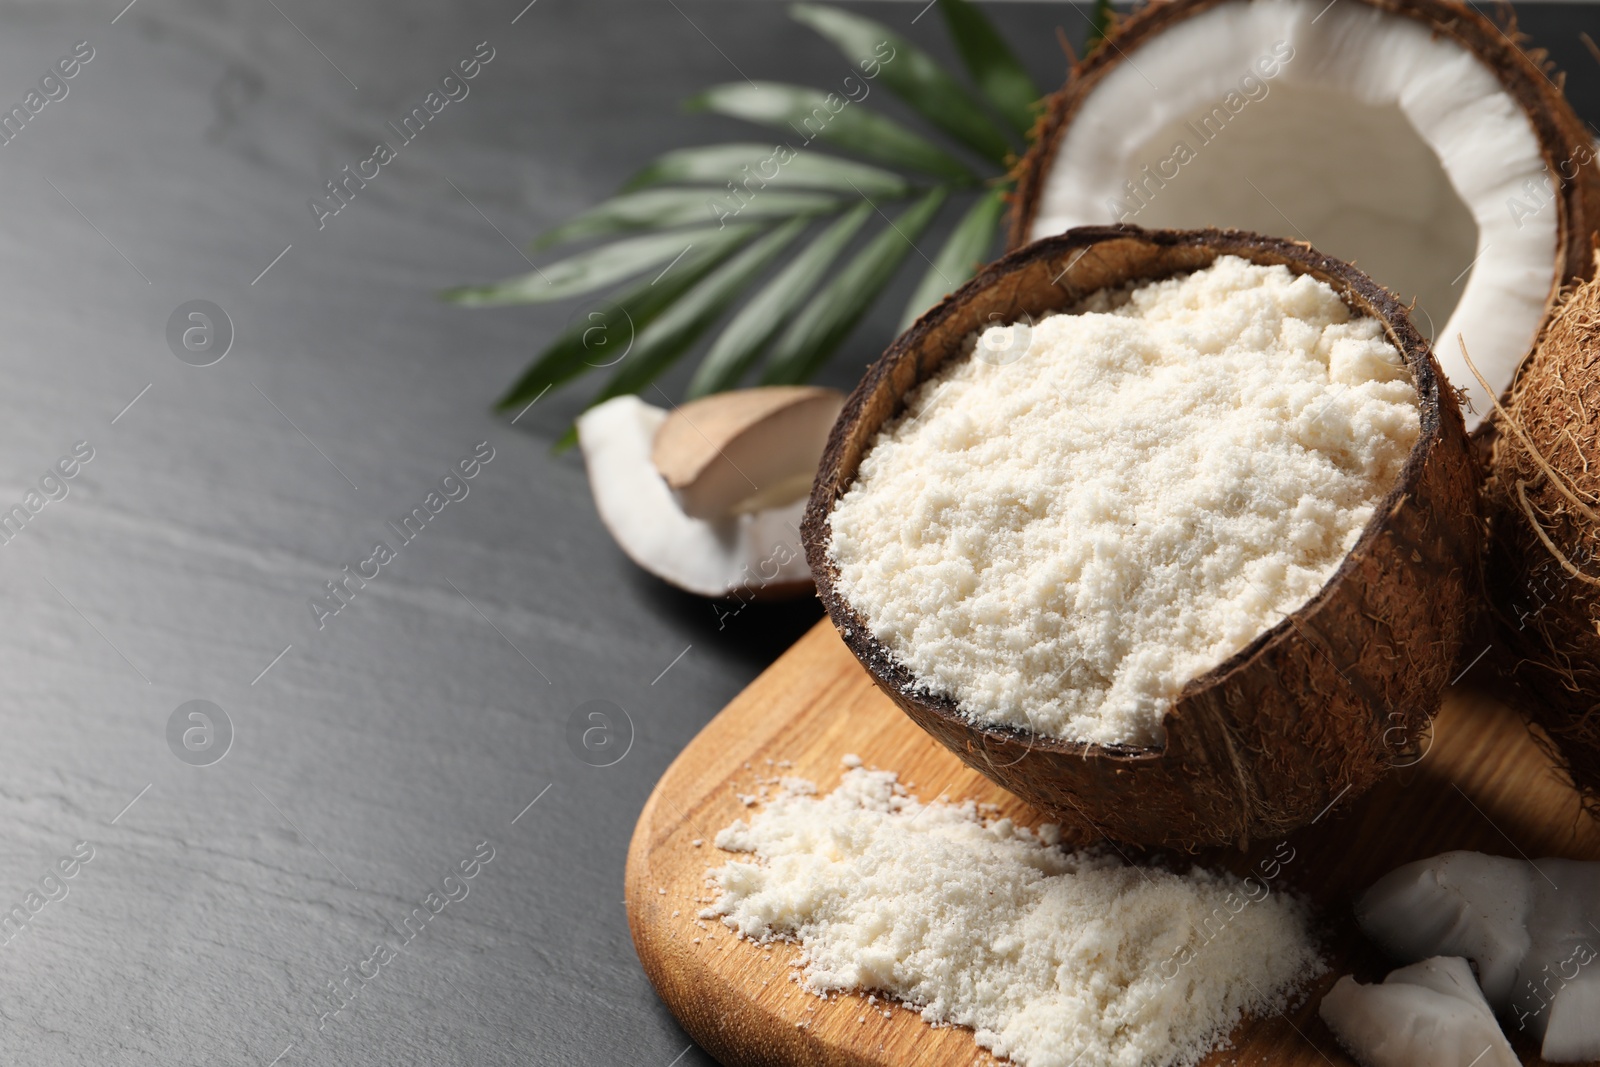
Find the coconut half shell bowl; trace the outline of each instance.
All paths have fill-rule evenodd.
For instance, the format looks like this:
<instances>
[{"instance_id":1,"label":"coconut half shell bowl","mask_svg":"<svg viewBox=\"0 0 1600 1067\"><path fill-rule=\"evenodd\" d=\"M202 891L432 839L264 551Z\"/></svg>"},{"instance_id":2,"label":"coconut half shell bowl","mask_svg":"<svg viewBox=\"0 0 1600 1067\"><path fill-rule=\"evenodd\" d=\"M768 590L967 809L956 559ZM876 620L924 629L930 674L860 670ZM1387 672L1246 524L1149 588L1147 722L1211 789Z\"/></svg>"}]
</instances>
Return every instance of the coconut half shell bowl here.
<instances>
[{"instance_id":1,"label":"coconut half shell bowl","mask_svg":"<svg viewBox=\"0 0 1600 1067\"><path fill-rule=\"evenodd\" d=\"M819 596L847 645L879 686L906 714L974 769L1057 819L1125 842L1189 849L1275 837L1313 821L1335 801L1362 793L1394 766L1413 762L1436 712L1480 590L1481 529L1479 479L1458 406L1425 342L1393 295L1347 264L1299 244L1238 231L1152 231L1118 226L1078 228L1019 249L988 267L898 338L853 391L831 433L801 530ZM952 700L925 693L837 590L828 519L835 502L850 485L878 430L903 410L906 396L951 358L964 358L967 338L989 325L1066 310L1095 291L1202 269L1224 253L1312 276L1330 285L1354 311L1379 319L1409 368L1417 391L1422 432L1400 476L1335 574L1312 600L1220 665L1188 683L1166 715L1163 747L1106 746L1048 738L1012 728L975 725L961 716Z\"/></svg>"}]
</instances>

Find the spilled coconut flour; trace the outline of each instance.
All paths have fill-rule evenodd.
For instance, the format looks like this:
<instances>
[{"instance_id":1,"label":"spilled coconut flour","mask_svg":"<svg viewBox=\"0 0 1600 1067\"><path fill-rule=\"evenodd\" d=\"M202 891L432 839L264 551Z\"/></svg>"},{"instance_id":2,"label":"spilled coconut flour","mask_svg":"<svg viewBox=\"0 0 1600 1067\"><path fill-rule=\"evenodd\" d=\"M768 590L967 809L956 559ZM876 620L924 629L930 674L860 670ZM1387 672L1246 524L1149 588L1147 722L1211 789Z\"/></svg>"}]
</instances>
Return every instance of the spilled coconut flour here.
<instances>
[{"instance_id":1,"label":"spilled coconut flour","mask_svg":"<svg viewBox=\"0 0 1600 1067\"><path fill-rule=\"evenodd\" d=\"M847 770L835 792L819 797L812 783L788 778L761 811L722 830L714 843L725 850L753 853L756 861L735 860L708 874L720 893L701 918L719 918L742 938L801 940L804 987L819 994L842 989L883 993L920 1009L924 1020L972 1027L977 1044L1024 1067L1190 1065L1223 1040L1245 1012L1256 1016L1283 1007L1293 989L1322 970L1302 906L1260 878L1243 879L1199 869L1180 875L1157 868L1129 866L1112 855L1062 850L1055 826L1031 830L1003 819L985 822L975 804L919 803L889 772L860 769L860 760L847 756Z\"/></svg>"},{"instance_id":2,"label":"spilled coconut flour","mask_svg":"<svg viewBox=\"0 0 1600 1067\"><path fill-rule=\"evenodd\" d=\"M954 361L909 396L905 413L879 433L829 520L838 591L927 692L951 698L968 719L1092 743L1160 744L1163 716L1187 682L1220 663L1307 601L1328 581L1397 477L1421 430L1411 376L1377 320L1354 314L1330 286L1310 277L1224 255L1204 271L1090 297L1076 312L988 330L973 340L974 356Z\"/></svg>"}]
</instances>

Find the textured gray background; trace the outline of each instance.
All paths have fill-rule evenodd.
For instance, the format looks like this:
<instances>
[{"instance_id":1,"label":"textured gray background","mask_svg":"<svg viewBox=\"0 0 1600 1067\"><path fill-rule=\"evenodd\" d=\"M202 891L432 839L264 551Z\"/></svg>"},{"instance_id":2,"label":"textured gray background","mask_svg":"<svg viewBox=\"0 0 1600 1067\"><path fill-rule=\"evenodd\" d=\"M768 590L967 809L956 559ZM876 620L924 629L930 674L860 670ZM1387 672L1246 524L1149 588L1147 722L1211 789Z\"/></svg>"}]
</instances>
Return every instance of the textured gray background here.
<instances>
[{"instance_id":1,"label":"textured gray background","mask_svg":"<svg viewBox=\"0 0 1600 1067\"><path fill-rule=\"evenodd\" d=\"M697 729L814 617L814 606L744 611L721 629L710 605L668 591L629 568L596 522L578 460L547 453L589 386L545 398L513 428L485 408L575 306L466 313L435 301L437 289L523 270L517 243L600 197L647 157L670 146L745 134L731 122L680 115L675 102L698 87L739 76L824 82L844 72L832 53L773 6L711 0L556 1L477 3L175 0L0 7L0 102L8 107L81 38L97 50L69 90L0 151L0 329L0 508L8 507L80 438L96 449L84 471L1 552L0 910L20 901L80 839L95 856L0 954L0 1061L9 1064L701 1064L651 991L632 953L620 898L624 850L650 784ZM472 487L319 633L306 602L483 439L497 454ZM321 233L305 203L343 164L356 162L453 62L487 39L495 61ZM320 1032L321 990L355 964L485 838L497 854L455 901ZM238 337L222 362L200 369L174 359L164 338L169 313L188 299L211 299L230 314ZM1043 82L1063 71L1052 28L1082 40L1082 14L1065 6L1022 4L995 9ZM566 743L568 716L592 698L625 707L635 730L625 758L607 769L584 765ZM193 698L221 705L236 729L230 752L208 768L185 766L167 746L168 717ZM1572 73L1575 94L1594 116L1600 69L1575 40L1583 10L1529 8L1524 22ZM889 315L864 328L835 371L846 384L889 330ZM936 18L909 26L920 4L863 5L920 40L941 43Z\"/></svg>"}]
</instances>

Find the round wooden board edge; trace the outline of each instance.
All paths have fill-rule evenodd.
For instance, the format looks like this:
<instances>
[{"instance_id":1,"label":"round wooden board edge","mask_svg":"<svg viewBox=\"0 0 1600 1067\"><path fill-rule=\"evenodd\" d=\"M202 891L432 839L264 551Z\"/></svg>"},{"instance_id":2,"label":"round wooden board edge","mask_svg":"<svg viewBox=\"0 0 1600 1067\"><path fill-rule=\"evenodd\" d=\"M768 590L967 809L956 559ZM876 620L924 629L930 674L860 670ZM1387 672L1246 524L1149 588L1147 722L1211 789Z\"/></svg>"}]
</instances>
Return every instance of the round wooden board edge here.
<instances>
[{"instance_id":1,"label":"round wooden board edge","mask_svg":"<svg viewBox=\"0 0 1600 1067\"><path fill-rule=\"evenodd\" d=\"M815 671L819 657L839 657L853 678L911 731L917 729L879 693L825 618L707 723L669 765L645 801L630 841L624 876L625 909L637 956L659 998L699 1046L727 1067L793 1067L796 1063L824 1067L879 1067L904 1060L888 1054L890 1042L878 1042L875 1056L837 1039L828 1026L798 1026L755 1001L744 988L732 982L686 939L668 935L671 909L685 910L682 896L657 892L671 881L651 868L651 854L677 833L705 840L705 859L697 862L703 870L716 865L710 835L726 823L711 825L697 821L697 807L715 798L693 789L692 780L709 766L720 769L709 776L722 785L782 731L781 716L772 715L770 693L776 690L787 699L789 670ZM795 986L822 1025L832 1015L893 1012L884 1023L892 1032L894 1048L917 1047L920 1063L1002 1063L977 1045L969 1028L951 1026L932 1027L913 1009L883 998L869 1007L866 996L855 992L830 994L827 1003ZM771 976L787 980L799 945L776 942L762 951L772 953ZM959 1042L959 1057L929 1047ZM756 951L755 944L738 942L732 950ZM955 759L930 740L928 745L955 764ZM752 714L762 727L747 729Z\"/></svg>"},{"instance_id":2,"label":"round wooden board edge","mask_svg":"<svg viewBox=\"0 0 1600 1067\"><path fill-rule=\"evenodd\" d=\"M808 996L807 1012L818 1025L802 1027L762 1003L717 964L738 959L768 981L787 981L798 945L731 943L722 957L692 944L694 912L673 921L669 911L703 894L702 874L717 863L716 851L695 849L690 844L740 816L733 783L758 759L790 749L797 733L790 718L814 726L819 702L832 714L873 715L863 702L869 699L895 722L857 723L880 740L916 728L875 689L826 622L818 625L706 724L663 773L641 810L629 847L625 873L625 905L636 952L657 994L696 1043L729 1067L819 1064L825 1067L879 1067L909 1059L946 1064L997 1063L963 1027L929 1027L912 1009L880 1000L874 1010L893 1009L884 1029L872 1029L872 1045L849 1041L851 1029L833 1023L874 1009L858 994L835 995L826 1003ZM1395 816L1386 801L1408 798L1410 815L1422 817L1432 844L1423 851L1391 858L1390 865L1458 846L1501 854L1519 838L1536 853L1600 860L1600 825L1583 818L1575 794L1556 777L1521 718L1483 693L1453 692L1435 734L1425 765L1397 774L1365 804L1325 828L1351 820L1340 835L1360 840ZM817 689L815 682L839 664L849 664L849 680ZM1241 1051L1230 1042L1212 1052L1218 1063L1232 1062ZM1308 1043L1329 1062L1349 1062L1324 1042ZM1540 1064L1535 1049L1518 1048L1524 1064ZM1440 778L1428 791L1423 780L1400 781L1418 774ZM674 936L674 921L691 929L688 937ZM929 747L958 767L954 757L932 742ZM676 861L692 854L692 876ZM710 932L731 939L725 928L715 924ZM759 952L771 962L735 955ZM827 775L805 774L825 786ZM1459 829L1462 817L1476 827Z\"/></svg>"},{"instance_id":3,"label":"round wooden board edge","mask_svg":"<svg viewBox=\"0 0 1600 1067\"><path fill-rule=\"evenodd\" d=\"M661 791L673 781L673 763L651 794L641 813L629 848L625 872L625 901L630 933L641 964L658 996L697 1045L727 1067L792 1067L797 1064L817 1064L826 1067L883 1067L883 1060L863 1058L851 1049L826 1041L808 1027L799 1027L776 1018L687 947L688 941L662 936L668 920L662 912L670 904L681 900L654 892L661 879L651 877L650 860L651 841L662 833L657 821L662 806ZM798 949L793 946L775 945L777 949ZM974 1058L982 1052L973 1045Z\"/></svg>"}]
</instances>

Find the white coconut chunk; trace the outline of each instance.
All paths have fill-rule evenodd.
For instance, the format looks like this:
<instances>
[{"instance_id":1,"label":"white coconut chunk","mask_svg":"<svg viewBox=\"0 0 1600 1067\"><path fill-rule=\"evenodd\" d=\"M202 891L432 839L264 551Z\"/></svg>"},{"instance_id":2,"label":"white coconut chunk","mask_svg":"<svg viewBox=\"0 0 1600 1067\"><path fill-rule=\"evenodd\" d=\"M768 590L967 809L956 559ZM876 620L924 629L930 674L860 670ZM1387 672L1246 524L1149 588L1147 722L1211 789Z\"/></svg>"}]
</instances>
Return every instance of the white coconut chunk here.
<instances>
[{"instance_id":1,"label":"white coconut chunk","mask_svg":"<svg viewBox=\"0 0 1600 1067\"><path fill-rule=\"evenodd\" d=\"M672 411L655 437L652 461L676 495L683 511L692 517L712 519L786 505L809 495L821 455L845 397L836 390L810 386L773 386L729 391L693 400Z\"/></svg>"},{"instance_id":2,"label":"white coconut chunk","mask_svg":"<svg viewBox=\"0 0 1600 1067\"><path fill-rule=\"evenodd\" d=\"M1579 965L1579 957L1569 957L1556 973L1574 972L1576 977L1563 983L1546 1014L1547 1024L1541 1048L1541 1057L1551 1063L1592 1062L1600 1058L1600 976L1593 966L1592 949L1584 949L1583 954L1589 957L1589 965Z\"/></svg>"},{"instance_id":3,"label":"white coconut chunk","mask_svg":"<svg viewBox=\"0 0 1600 1067\"><path fill-rule=\"evenodd\" d=\"M578 436L597 510L620 547L640 567L685 590L705 596L721 596L747 589L809 581L809 571L801 546L799 528L806 502L802 499L780 507L713 520L693 518L683 512L676 496L651 461L653 441L668 412L631 396L621 396L594 407L577 420Z\"/></svg>"},{"instance_id":4,"label":"white coconut chunk","mask_svg":"<svg viewBox=\"0 0 1600 1067\"><path fill-rule=\"evenodd\" d=\"M1511 995L1517 972L1531 945L1526 923L1534 900L1526 862L1467 851L1456 851L1402 866L1380 879L1356 901L1356 917L1363 931L1394 957L1409 962L1437 955L1463 956L1477 963L1480 984L1491 1003L1505 1004Z\"/></svg>"},{"instance_id":5,"label":"white coconut chunk","mask_svg":"<svg viewBox=\"0 0 1600 1067\"><path fill-rule=\"evenodd\" d=\"M1460 354L1459 334L1491 386L1501 391L1532 344L1553 286L1559 212L1532 124L1489 67L1460 45L1412 19L1362 4L1327 4L1325 0L1228 0L1151 37L1105 73L1063 133L1043 188L1031 234L1035 239L1080 225L1128 222L1147 227L1235 227L1301 239L1355 264L1405 300L1417 299L1416 325L1435 340L1436 353L1451 384L1468 392L1470 428L1493 409Z\"/></svg>"},{"instance_id":6,"label":"white coconut chunk","mask_svg":"<svg viewBox=\"0 0 1600 1067\"><path fill-rule=\"evenodd\" d=\"M1400 867L1374 884L1356 903L1356 916L1363 930L1398 960L1415 960L1442 953L1467 957L1476 964L1483 993L1503 1019L1507 1030L1542 1041L1542 1057L1549 1062L1584 1062L1600 1059L1600 863L1548 858L1530 862L1467 852L1453 852Z\"/></svg>"},{"instance_id":7,"label":"white coconut chunk","mask_svg":"<svg viewBox=\"0 0 1600 1067\"><path fill-rule=\"evenodd\" d=\"M1319 1014L1342 1044L1364 1067L1516 1067L1519 1063L1478 986L1467 961L1459 957L1435 957L1392 972L1381 984L1359 985L1349 975L1340 979L1319 1005Z\"/></svg>"},{"instance_id":8,"label":"white coconut chunk","mask_svg":"<svg viewBox=\"0 0 1600 1067\"><path fill-rule=\"evenodd\" d=\"M1600 1059L1600 863L1542 858L1526 868L1534 899L1528 922L1530 948L1521 966L1506 1010L1508 1029L1523 1030L1543 1042L1541 1057L1550 1062L1580 1062Z\"/></svg>"}]
</instances>

